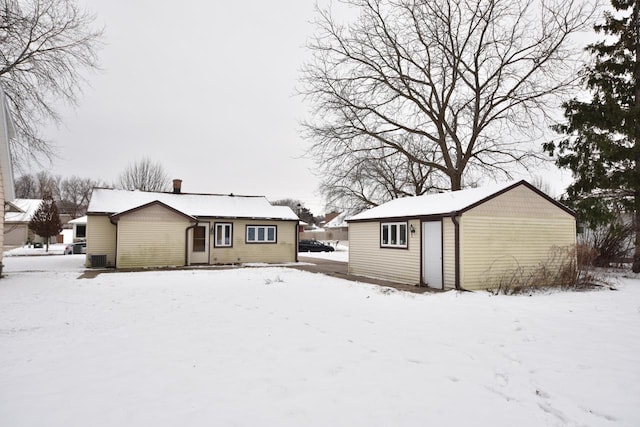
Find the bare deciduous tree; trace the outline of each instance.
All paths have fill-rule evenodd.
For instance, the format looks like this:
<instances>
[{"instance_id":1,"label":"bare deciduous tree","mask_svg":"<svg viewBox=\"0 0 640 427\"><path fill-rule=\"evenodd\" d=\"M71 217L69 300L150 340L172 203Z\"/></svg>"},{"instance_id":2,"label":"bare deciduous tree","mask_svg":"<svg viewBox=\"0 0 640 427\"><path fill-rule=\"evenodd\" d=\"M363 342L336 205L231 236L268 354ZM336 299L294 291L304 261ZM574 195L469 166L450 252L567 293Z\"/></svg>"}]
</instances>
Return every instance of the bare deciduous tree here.
<instances>
[{"instance_id":1,"label":"bare deciduous tree","mask_svg":"<svg viewBox=\"0 0 640 427\"><path fill-rule=\"evenodd\" d=\"M327 205L340 211L358 212L395 198L423 194L448 188L447 182L439 177L433 168L426 166L422 163L415 162L400 153L385 147L371 151L345 152L330 156L320 165L324 179L321 191L325 198Z\"/></svg>"},{"instance_id":2,"label":"bare deciduous tree","mask_svg":"<svg viewBox=\"0 0 640 427\"><path fill-rule=\"evenodd\" d=\"M52 175L48 172L42 171L34 175L29 174L23 175L16 180L15 187L17 198L28 199L38 199L43 198L47 195L51 195L55 199L60 212L68 214L74 219L85 214L91 195L93 188L106 185L102 182L87 178L82 178L75 176L64 178L58 175Z\"/></svg>"},{"instance_id":3,"label":"bare deciduous tree","mask_svg":"<svg viewBox=\"0 0 640 427\"><path fill-rule=\"evenodd\" d=\"M35 199L40 197L38 188L37 183L35 179L32 175L28 174L21 176L15 180L15 192L16 198L25 199Z\"/></svg>"},{"instance_id":4,"label":"bare deciduous tree","mask_svg":"<svg viewBox=\"0 0 640 427\"><path fill-rule=\"evenodd\" d=\"M543 156L531 144L546 125L544 120L549 109L560 105L560 99L577 84L580 50L571 45L570 36L588 27L595 9L583 0L461 0L455 1L385 0L343 0L346 4L359 13L357 20L342 25L329 9L317 9L317 31L309 46L313 56L303 69L301 94L312 103L313 118L304 123L305 135L314 142L309 152L320 163L322 172L355 177L343 182L344 187L359 184L363 174L353 167L362 164L362 159L385 160L378 167L384 169L390 155L400 176L410 177L419 165L419 176L430 176L436 188L446 181L448 189L459 190L470 174L508 174L514 165L527 165ZM373 186L385 186L388 175L383 173ZM364 199L371 186L363 184L363 189L354 188ZM331 174L324 186L336 181ZM326 166L339 157L329 171Z\"/></svg>"},{"instance_id":5,"label":"bare deciduous tree","mask_svg":"<svg viewBox=\"0 0 640 427\"><path fill-rule=\"evenodd\" d=\"M52 147L39 132L42 124L50 119L57 122L61 119L56 111L56 103L63 101L74 105L78 100L82 79L80 71L97 68L96 52L101 43L102 30L92 28L95 17L80 9L75 0L0 0L0 83L5 91L18 133L13 152L18 161L43 155L50 157L53 153Z\"/></svg>"},{"instance_id":6,"label":"bare deciduous tree","mask_svg":"<svg viewBox=\"0 0 640 427\"><path fill-rule=\"evenodd\" d=\"M35 174L36 175L27 174L20 176L15 182L15 190L17 198L30 199L37 199L42 198L47 194L48 194L57 199L59 195L59 185L62 178L59 176L54 176L46 171L42 171Z\"/></svg>"},{"instance_id":7,"label":"bare deciduous tree","mask_svg":"<svg viewBox=\"0 0 640 427\"><path fill-rule=\"evenodd\" d=\"M169 191L171 188L171 182L167 173L163 167L158 163L154 163L148 157L130 164L119 177L115 186L120 189L150 191Z\"/></svg>"},{"instance_id":8,"label":"bare deciduous tree","mask_svg":"<svg viewBox=\"0 0 640 427\"><path fill-rule=\"evenodd\" d=\"M72 177L61 179L59 186L59 201L60 209L74 218L80 217L85 214L87 209L93 188L102 185L97 181L90 179L71 176Z\"/></svg>"}]
</instances>

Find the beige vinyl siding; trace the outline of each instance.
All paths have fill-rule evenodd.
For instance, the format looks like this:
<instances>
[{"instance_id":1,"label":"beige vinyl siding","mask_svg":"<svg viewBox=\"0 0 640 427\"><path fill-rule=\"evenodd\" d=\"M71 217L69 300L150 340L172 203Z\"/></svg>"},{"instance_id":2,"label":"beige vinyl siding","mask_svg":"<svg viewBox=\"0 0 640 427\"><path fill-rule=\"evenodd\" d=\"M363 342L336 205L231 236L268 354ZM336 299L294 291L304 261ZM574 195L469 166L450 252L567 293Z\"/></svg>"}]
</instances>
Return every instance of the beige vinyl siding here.
<instances>
[{"instance_id":1,"label":"beige vinyl siding","mask_svg":"<svg viewBox=\"0 0 640 427\"><path fill-rule=\"evenodd\" d=\"M570 249L575 247L575 222L571 219L554 219L491 217L462 217L461 262L463 267L461 273L461 284L466 289L484 289L490 287L502 278L513 273L519 267L527 269L537 266L541 263L548 264L553 261L552 251L558 248Z\"/></svg>"},{"instance_id":2,"label":"beige vinyl siding","mask_svg":"<svg viewBox=\"0 0 640 427\"><path fill-rule=\"evenodd\" d=\"M118 222L118 239L117 268L136 268L174 266L185 266L186 230L193 223L187 218L159 205L150 206L121 216Z\"/></svg>"},{"instance_id":3,"label":"beige vinyl siding","mask_svg":"<svg viewBox=\"0 0 640 427\"><path fill-rule=\"evenodd\" d=\"M115 267L116 241L116 226L110 222L109 216L105 215L89 215L87 218L87 225L86 234L87 246L86 251L87 255L86 260L86 265L90 267L91 254L100 255L107 255L107 266Z\"/></svg>"},{"instance_id":4,"label":"beige vinyl siding","mask_svg":"<svg viewBox=\"0 0 640 427\"><path fill-rule=\"evenodd\" d=\"M484 203L464 213L461 220L461 283L464 289L484 289L495 285L500 279L512 274L516 268L530 269L544 263L549 266L553 260L552 251L562 248L569 250L576 246L576 226L574 216L525 186L519 186Z\"/></svg>"},{"instance_id":5,"label":"beige vinyl siding","mask_svg":"<svg viewBox=\"0 0 640 427\"><path fill-rule=\"evenodd\" d=\"M559 207L524 185L520 185L500 195L495 197L464 213L465 216L486 216L544 218L574 218L571 214Z\"/></svg>"},{"instance_id":6,"label":"beige vinyl siding","mask_svg":"<svg viewBox=\"0 0 640 427\"><path fill-rule=\"evenodd\" d=\"M250 263L274 263L295 262L297 251L297 221L260 220L222 219L208 218L212 228L215 229L215 223L233 223L232 235L233 247L215 247L214 234L210 238L211 264ZM277 226L276 243L246 243L246 225Z\"/></svg>"},{"instance_id":7,"label":"beige vinyl siding","mask_svg":"<svg viewBox=\"0 0 640 427\"><path fill-rule=\"evenodd\" d=\"M550 257L553 248L563 248L570 249L575 246L575 222L571 219L554 219L491 217L463 217L461 224L461 284L466 289L485 289L496 283L500 278L510 274L518 267L529 268L551 261Z\"/></svg>"},{"instance_id":8,"label":"beige vinyl siding","mask_svg":"<svg viewBox=\"0 0 640 427\"><path fill-rule=\"evenodd\" d=\"M444 289L451 289L455 288L455 227L451 217L445 217L443 220L443 251L442 255L443 263L443 281Z\"/></svg>"},{"instance_id":9,"label":"beige vinyl siding","mask_svg":"<svg viewBox=\"0 0 640 427\"><path fill-rule=\"evenodd\" d=\"M354 222L349 224L349 274L379 278L401 283L412 284L420 284L420 272L421 258L420 221L414 220L408 222L410 228L412 224L417 233L413 234L408 232L408 249L380 248L380 222L375 221L369 222Z\"/></svg>"},{"instance_id":10,"label":"beige vinyl siding","mask_svg":"<svg viewBox=\"0 0 640 427\"><path fill-rule=\"evenodd\" d=\"M3 244L10 246L22 246L27 242L28 238L28 225L23 223L12 223L8 222L4 224L4 231L3 236L4 242Z\"/></svg>"}]
</instances>

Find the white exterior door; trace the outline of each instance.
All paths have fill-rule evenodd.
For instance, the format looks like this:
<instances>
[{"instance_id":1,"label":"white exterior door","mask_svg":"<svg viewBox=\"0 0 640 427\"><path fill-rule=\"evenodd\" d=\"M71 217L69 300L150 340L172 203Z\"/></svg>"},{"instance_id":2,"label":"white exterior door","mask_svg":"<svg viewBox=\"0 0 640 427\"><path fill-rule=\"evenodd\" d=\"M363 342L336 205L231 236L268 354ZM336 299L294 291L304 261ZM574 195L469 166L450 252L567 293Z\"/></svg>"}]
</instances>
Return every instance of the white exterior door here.
<instances>
[{"instance_id":1,"label":"white exterior door","mask_svg":"<svg viewBox=\"0 0 640 427\"><path fill-rule=\"evenodd\" d=\"M429 221L422 223L422 278L423 282L432 288L443 289L442 264L442 225L441 221Z\"/></svg>"},{"instance_id":2,"label":"white exterior door","mask_svg":"<svg viewBox=\"0 0 640 427\"><path fill-rule=\"evenodd\" d=\"M189 264L209 264L209 223L198 223L198 225L190 230L189 237L190 238L189 245Z\"/></svg>"}]
</instances>

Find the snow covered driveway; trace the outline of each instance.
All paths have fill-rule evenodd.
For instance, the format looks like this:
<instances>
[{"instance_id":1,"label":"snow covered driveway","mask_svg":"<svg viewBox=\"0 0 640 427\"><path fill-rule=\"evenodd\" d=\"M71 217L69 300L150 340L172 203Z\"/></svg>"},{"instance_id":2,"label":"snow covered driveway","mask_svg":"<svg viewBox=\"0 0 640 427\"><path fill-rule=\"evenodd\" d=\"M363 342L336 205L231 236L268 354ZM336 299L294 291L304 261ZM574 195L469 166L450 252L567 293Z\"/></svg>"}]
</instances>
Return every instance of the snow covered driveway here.
<instances>
[{"instance_id":1,"label":"snow covered driveway","mask_svg":"<svg viewBox=\"0 0 640 427\"><path fill-rule=\"evenodd\" d=\"M481 425L504 426L639 426L640 422L640 280L621 279L618 291L610 291L507 297L476 293L409 294L280 267L225 270L204 270L101 274L92 279L81 279L71 257L53 256L48 262L57 259L66 267L24 268L26 257L5 257L7 276L0 281L0 425L7 426L272 426L370 426Z\"/></svg>"}]
</instances>

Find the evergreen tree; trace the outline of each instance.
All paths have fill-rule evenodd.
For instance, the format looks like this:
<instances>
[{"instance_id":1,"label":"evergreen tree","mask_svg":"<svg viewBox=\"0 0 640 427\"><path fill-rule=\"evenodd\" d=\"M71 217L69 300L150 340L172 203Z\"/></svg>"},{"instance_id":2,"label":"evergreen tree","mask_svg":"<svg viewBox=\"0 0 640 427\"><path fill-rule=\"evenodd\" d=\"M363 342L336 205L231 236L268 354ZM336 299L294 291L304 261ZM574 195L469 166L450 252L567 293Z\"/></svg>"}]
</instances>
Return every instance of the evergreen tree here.
<instances>
[{"instance_id":1,"label":"evergreen tree","mask_svg":"<svg viewBox=\"0 0 640 427\"><path fill-rule=\"evenodd\" d=\"M48 253L49 245L49 238L58 235L62 229L62 226L58 211L57 206L51 194L47 193L44 197L42 202L29 223L29 229L46 240L46 250Z\"/></svg>"},{"instance_id":2,"label":"evergreen tree","mask_svg":"<svg viewBox=\"0 0 640 427\"><path fill-rule=\"evenodd\" d=\"M584 82L591 95L590 101L586 102L574 99L564 104L566 124L556 126L555 130L567 136L560 141L544 144L544 149L552 156L557 153L556 165L572 170L575 181L567 190L568 199L579 212L581 219L593 227L611 222L614 212L621 210L634 213L635 250L632 270L640 273L640 60L640 29L639 2L635 0L611 0L614 12L606 13L604 23L595 27L596 32L604 36L602 40L587 47L596 60L585 69Z\"/></svg>"}]
</instances>

